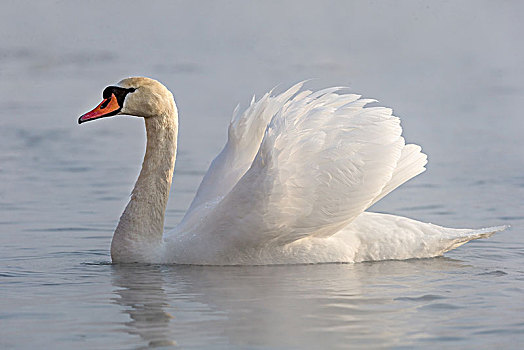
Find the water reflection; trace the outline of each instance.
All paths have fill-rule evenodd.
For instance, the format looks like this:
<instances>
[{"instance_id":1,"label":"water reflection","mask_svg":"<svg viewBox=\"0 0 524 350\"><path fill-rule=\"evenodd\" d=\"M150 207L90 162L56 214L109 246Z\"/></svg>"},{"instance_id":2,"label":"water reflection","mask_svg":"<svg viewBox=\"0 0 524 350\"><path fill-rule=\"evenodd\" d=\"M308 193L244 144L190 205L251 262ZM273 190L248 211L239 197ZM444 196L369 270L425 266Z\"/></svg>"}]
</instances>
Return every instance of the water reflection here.
<instances>
[{"instance_id":1,"label":"water reflection","mask_svg":"<svg viewBox=\"0 0 524 350\"><path fill-rule=\"evenodd\" d=\"M125 323L125 330L132 335L139 335L146 343L148 347L170 346L176 344L169 334L169 323L172 318L172 316L164 310L168 305L167 298L163 288L163 281L159 266L122 265L114 265L112 272L113 279L112 280L114 286L118 288L113 292L118 296L113 299L115 302L123 307L123 311L129 315L132 320Z\"/></svg>"},{"instance_id":2,"label":"water reflection","mask_svg":"<svg viewBox=\"0 0 524 350\"><path fill-rule=\"evenodd\" d=\"M281 346L303 348L346 348L348 344L382 346L396 346L407 345L428 337L438 337L438 332L429 328L426 333L413 333L413 324L420 321L420 312L435 313L434 317L421 322L431 324L443 316L443 304L447 312L461 312L461 307L445 291L445 285L451 283L448 272L466 270L472 268L459 261L445 258L438 259L380 262L375 263L248 267L150 266L113 266L113 281L118 297L114 299L132 319L124 324L127 333L140 336L147 346L168 346L178 344L224 345L222 347Z\"/></svg>"}]
</instances>

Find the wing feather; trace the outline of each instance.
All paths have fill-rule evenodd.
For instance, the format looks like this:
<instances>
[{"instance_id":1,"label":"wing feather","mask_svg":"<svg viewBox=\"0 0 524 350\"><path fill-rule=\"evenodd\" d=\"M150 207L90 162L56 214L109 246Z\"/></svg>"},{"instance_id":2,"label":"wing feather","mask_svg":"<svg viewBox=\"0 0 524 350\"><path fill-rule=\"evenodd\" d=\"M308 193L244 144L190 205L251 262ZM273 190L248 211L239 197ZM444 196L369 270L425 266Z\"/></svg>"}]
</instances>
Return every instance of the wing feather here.
<instances>
[{"instance_id":1,"label":"wing feather","mask_svg":"<svg viewBox=\"0 0 524 350\"><path fill-rule=\"evenodd\" d=\"M271 96L271 91L267 93L258 101L253 97L249 106L243 114L238 113L238 105L235 109L228 130L228 141L220 153L212 162L198 189L196 194L185 216L183 221L196 212L202 213L197 208L203 206L208 206L220 200L224 195L228 193L249 168L258 150L268 123L271 119L283 106L286 102L302 88L303 81L293 86L283 93L276 96Z\"/></svg>"},{"instance_id":2,"label":"wing feather","mask_svg":"<svg viewBox=\"0 0 524 350\"><path fill-rule=\"evenodd\" d=\"M372 201L371 205L373 205L396 188L407 181L425 171L426 170L425 166L427 163L427 155L421 152L421 146L413 144L407 144L402 150L401 156L393 174L391 179L383 189L381 193Z\"/></svg>"},{"instance_id":3,"label":"wing feather","mask_svg":"<svg viewBox=\"0 0 524 350\"><path fill-rule=\"evenodd\" d=\"M208 180L214 176L229 176L225 188L219 190L211 188L209 193L226 193L201 221L196 229L218 235L225 240L234 240L237 248L244 244L251 247L258 244L286 244L308 236L328 237L347 225L366 209L379 197L393 177L405 146L399 119L393 116L391 109L380 107L364 107L374 101L352 94L337 94L338 88L325 89L317 92L304 91L297 94L297 85L285 93L285 98L278 99L278 110L271 109L265 117L275 112L261 137L259 149L245 157L227 149L245 142L240 138L233 145L227 145L211 166L210 171L216 172L202 182L201 188L216 186L216 181ZM235 155L243 160L243 166L234 165L239 173L232 175L219 169L218 159ZM255 121L241 120L234 127L234 131L249 129L248 124ZM255 108L256 102L249 106L253 114L265 114ZM262 100L271 98L267 94ZM233 138L230 131L229 143Z\"/></svg>"}]
</instances>

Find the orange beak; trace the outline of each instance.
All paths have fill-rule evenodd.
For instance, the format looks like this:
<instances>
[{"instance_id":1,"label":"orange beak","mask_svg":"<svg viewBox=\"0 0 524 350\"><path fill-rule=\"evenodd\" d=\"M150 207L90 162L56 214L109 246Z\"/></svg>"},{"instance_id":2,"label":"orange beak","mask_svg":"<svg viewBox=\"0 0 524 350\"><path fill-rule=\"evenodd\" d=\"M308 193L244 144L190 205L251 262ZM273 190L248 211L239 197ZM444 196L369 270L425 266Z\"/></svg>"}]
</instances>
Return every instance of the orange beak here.
<instances>
[{"instance_id":1,"label":"orange beak","mask_svg":"<svg viewBox=\"0 0 524 350\"><path fill-rule=\"evenodd\" d=\"M84 122L115 115L119 112L122 106L120 106L116 97L113 93L109 98L105 99L96 107L92 110L84 114L78 119L78 123L80 124Z\"/></svg>"}]
</instances>

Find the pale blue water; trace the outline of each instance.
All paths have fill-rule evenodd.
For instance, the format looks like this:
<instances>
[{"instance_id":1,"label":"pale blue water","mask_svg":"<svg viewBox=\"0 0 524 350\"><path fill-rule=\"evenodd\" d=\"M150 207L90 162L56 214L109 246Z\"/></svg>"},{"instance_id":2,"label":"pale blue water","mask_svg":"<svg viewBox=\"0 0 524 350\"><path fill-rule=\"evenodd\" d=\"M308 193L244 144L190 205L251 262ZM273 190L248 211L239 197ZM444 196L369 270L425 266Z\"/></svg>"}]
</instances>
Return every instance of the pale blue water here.
<instances>
[{"instance_id":1,"label":"pale blue water","mask_svg":"<svg viewBox=\"0 0 524 350\"><path fill-rule=\"evenodd\" d=\"M339 2L155 2L141 4L124 2L43 2L4 2L0 16L0 349L140 349L149 347L190 349L459 348L464 349L519 348L524 340L524 130L523 103L524 61L522 4L517 2L474 2L446 3L422 2L359 3ZM77 126L77 117L97 104L104 87L130 75L147 75L161 80L174 92L180 111L179 157L166 220L167 229L173 227L183 215L204 172L225 141L228 120L237 102L247 105L252 93L260 95L280 83L281 90L300 80L311 78L310 89L343 84L394 109L403 122L407 141L421 144L429 157L428 171L379 202L373 209L454 227L481 227L510 223L513 227L487 240L476 241L436 259L351 264L257 267L123 266L110 265L109 248L111 236L138 172L144 147L143 124L136 118L114 118Z\"/></svg>"}]
</instances>

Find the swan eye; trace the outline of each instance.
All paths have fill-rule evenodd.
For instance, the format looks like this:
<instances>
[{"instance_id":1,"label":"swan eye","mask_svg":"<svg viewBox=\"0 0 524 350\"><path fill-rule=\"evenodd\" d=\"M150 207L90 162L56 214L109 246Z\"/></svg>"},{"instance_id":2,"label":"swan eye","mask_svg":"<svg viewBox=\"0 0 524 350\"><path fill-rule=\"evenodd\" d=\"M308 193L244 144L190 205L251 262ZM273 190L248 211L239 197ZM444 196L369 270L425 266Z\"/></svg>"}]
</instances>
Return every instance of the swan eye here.
<instances>
[{"instance_id":1,"label":"swan eye","mask_svg":"<svg viewBox=\"0 0 524 350\"><path fill-rule=\"evenodd\" d=\"M106 99L105 99L103 103L100 105L100 109L105 109L107 107L111 100L111 97L110 97Z\"/></svg>"}]
</instances>

